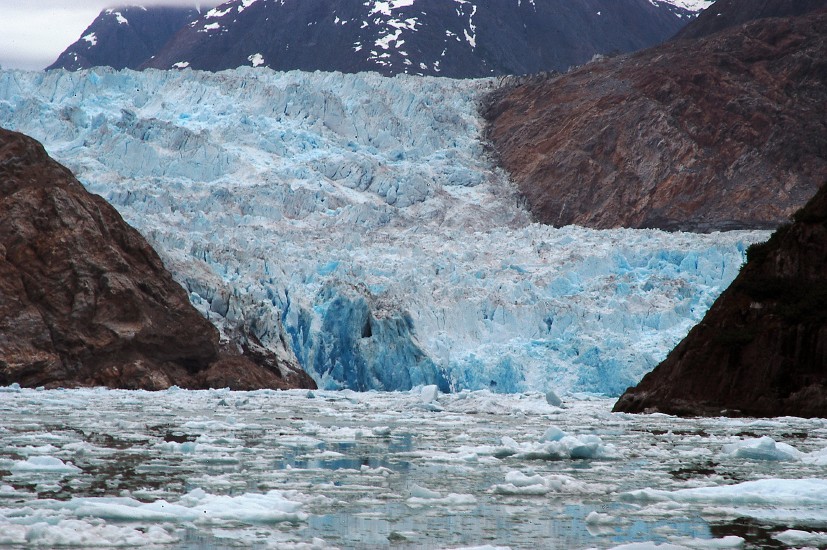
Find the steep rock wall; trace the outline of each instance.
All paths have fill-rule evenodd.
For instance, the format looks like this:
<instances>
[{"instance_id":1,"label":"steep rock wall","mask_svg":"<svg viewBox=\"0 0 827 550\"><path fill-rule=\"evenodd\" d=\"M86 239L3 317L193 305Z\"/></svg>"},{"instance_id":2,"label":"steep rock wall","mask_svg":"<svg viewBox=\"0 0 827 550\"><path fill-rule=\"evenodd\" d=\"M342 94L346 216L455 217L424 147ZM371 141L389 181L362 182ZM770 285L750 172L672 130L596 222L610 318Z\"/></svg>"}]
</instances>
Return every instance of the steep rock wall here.
<instances>
[{"instance_id":1,"label":"steep rock wall","mask_svg":"<svg viewBox=\"0 0 827 550\"><path fill-rule=\"evenodd\" d=\"M599 228L624 227L653 227L670 230L712 231L739 228L774 228L807 202L827 176L827 12L822 10L799 18L763 19L698 40L677 40L630 56L595 61L565 75L513 81L490 96L482 110L490 123L487 134L501 163L517 182L536 220L558 226L573 224Z\"/></svg>"},{"instance_id":2,"label":"steep rock wall","mask_svg":"<svg viewBox=\"0 0 827 550\"><path fill-rule=\"evenodd\" d=\"M795 217L795 222L778 230L767 243L754 245L748 251L748 262L733 283L718 299L704 318L668 356L634 388L629 388L615 405L615 412L661 412L684 415L733 415L827 417L827 189L826 185Z\"/></svg>"}]
</instances>

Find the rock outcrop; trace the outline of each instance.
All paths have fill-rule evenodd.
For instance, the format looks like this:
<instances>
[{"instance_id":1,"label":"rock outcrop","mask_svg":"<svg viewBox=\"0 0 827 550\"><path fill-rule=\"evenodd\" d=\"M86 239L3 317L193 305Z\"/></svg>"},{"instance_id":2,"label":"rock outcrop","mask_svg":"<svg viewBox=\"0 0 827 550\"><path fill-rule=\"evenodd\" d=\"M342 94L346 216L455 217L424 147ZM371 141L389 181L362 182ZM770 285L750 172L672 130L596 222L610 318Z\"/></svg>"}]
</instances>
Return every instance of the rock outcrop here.
<instances>
[{"instance_id":1,"label":"rock outcrop","mask_svg":"<svg viewBox=\"0 0 827 550\"><path fill-rule=\"evenodd\" d=\"M822 10L799 17L762 19L697 40L676 40L636 54L592 62L565 75L514 80L491 94L481 109L489 121L488 138L503 167L514 177L537 221L558 226L574 224L598 228L624 227L703 231L743 228L775 228L808 201L827 177L827 12Z\"/></svg>"},{"instance_id":2,"label":"rock outcrop","mask_svg":"<svg viewBox=\"0 0 827 550\"><path fill-rule=\"evenodd\" d=\"M682 415L720 415L827 417L827 187L826 183L813 199L795 215L795 222L776 231L768 242L748 248L748 261L734 282L717 300L704 318L659 366L621 396L613 410L623 412L660 412Z\"/></svg>"},{"instance_id":3,"label":"rock outcrop","mask_svg":"<svg viewBox=\"0 0 827 550\"><path fill-rule=\"evenodd\" d=\"M827 0L717 0L713 5L700 13L698 17L677 33L674 39L692 39L699 38L758 19L799 16L827 7Z\"/></svg>"},{"instance_id":4,"label":"rock outcrop","mask_svg":"<svg viewBox=\"0 0 827 550\"><path fill-rule=\"evenodd\" d=\"M132 389L162 389L174 385L186 388L229 387L238 389L314 387L313 381L304 373L278 361L267 350L248 342L246 351L227 344L222 351L217 330L192 307L183 288L172 279L155 252L137 231L127 225L115 210L100 197L88 193L66 168L49 158L41 144L25 135L0 129L0 335L0 386L16 382L26 386L66 387L99 385Z\"/></svg>"}]
</instances>

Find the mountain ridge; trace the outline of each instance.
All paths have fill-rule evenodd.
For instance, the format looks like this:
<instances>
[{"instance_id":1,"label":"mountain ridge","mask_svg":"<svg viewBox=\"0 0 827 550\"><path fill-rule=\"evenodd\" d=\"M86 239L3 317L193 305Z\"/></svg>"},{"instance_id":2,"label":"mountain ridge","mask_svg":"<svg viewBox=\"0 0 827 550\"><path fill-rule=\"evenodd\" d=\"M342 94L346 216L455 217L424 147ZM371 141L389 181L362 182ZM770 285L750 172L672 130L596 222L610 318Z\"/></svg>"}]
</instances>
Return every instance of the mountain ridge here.
<instances>
[{"instance_id":1,"label":"mountain ridge","mask_svg":"<svg viewBox=\"0 0 827 550\"><path fill-rule=\"evenodd\" d=\"M143 60L137 63L105 62L111 51L119 51L118 39L105 40L103 35L123 36L128 26L121 23L134 17L121 10L121 19L113 18L112 9L99 15L100 31L95 35L93 26L50 67L74 70L96 64L135 68L188 68L216 71L244 66L267 66L275 70L338 71L352 73L371 70L387 76L402 73L465 78L562 70L586 62L596 54L634 51L666 40L690 20L705 0L679 1L649 0L587 0L574 4L560 0L537 2L530 0L401 0L340 3L336 0L297 1L293 0L232 0L181 24L162 46L143 49ZM143 8L132 8L139 16L149 17Z\"/></svg>"},{"instance_id":2,"label":"mountain ridge","mask_svg":"<svg viewBox=\"0 0 827 550\"><path fill-rule=\"evenodd\" d=\"M110 66L116 69L135 68L146 62L183 27L199 17L200 13L195 7L191 8L168 6L125 6L118 8L108 8L102 11L83 33L79 39L64 50L59 56L46 70L60 69L77 70L100 66Z\"/></svg>"}]
</instances>

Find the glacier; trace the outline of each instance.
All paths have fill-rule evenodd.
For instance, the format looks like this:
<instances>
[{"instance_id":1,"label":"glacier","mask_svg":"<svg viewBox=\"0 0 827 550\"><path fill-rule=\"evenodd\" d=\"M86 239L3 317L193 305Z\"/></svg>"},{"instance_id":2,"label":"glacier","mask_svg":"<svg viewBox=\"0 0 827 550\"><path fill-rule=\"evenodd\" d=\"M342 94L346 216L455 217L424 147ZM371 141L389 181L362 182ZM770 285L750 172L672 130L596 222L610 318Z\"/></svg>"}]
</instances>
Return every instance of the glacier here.
<instances>
[{"instance_id":1,"label":"glacier","mask_svg":"<svg viewBox=\"0 0 827 550\"><path fill-rule=\"evenodd\" d=\"M533 223L515 188L493 162L482 138L478 102L496 81L328 73L276 72L261 67L207 74L189 70L132 72L98 68L77 73L0 71L0 125L36 137L92 191L103 196L151 242L198 309L226 335L249 332L287 361L297 361L324 389L401 390L435 384L442 392L485 389L502 393L531 391L586 392L617 395L652 369L700 318L741 267L747 245L766 239L768 232L748 231L701 234L622 229L603 231L574 227L554 228Z\"/></svg>"}]
</instances>

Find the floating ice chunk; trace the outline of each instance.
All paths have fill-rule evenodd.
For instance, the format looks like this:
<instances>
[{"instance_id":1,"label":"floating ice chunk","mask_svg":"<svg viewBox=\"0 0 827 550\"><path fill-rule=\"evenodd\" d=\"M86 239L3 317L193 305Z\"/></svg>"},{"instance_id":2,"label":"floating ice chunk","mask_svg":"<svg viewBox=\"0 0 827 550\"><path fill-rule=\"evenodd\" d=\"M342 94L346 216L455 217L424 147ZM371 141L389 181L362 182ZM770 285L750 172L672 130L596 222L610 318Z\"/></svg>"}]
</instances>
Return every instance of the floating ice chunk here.
<instances>
[{"instance_id":1,"label":"floating ice chunk","mask_svg":"<svg viewBox=\"0 0 827 550\"><path fill-rule=\"evenodd\" d=\"M575 436L567 434L558 428L552 427L541 437L539 443L530 442L519 443L509 436L502 437L502 447L496 448L493 455L499 457L513 456L518 459L543 460L613 458L617 455L616 450L612 444L604 444L600 436L592 435Z\"/></svg>"},{"instance_id":2,"label":"floating ice chunk","mask_svg":"<svg viewBox=\"0 0 827 550\"><path fill-rule=\"evenodd\" d=\"M519 487L523 487L540 484L545 484L545 478L539 475L529 476L518 471L512 471L507 473L505 478L507 482Z\"/></svg>"},{"instance_id":3,"label":"floating ice chunk","mask_svg":"<svg viewBox=\"0 0 827 550\"><path fill-rule=\"evenodd\" d=\"M827 546L827 533L823 532L813 532L790 529L773 535L774 538L791 547L823 547Z\"/></svg>"},{"instance_id":4,"label":"floating ice chunk","mask_svg":"<svg viewBox=\"0 0 827 550\"><path fill-rule=\"evenodd\" d=\"M654 542L639 542L637 543L624 544L610 548L609 550L691 550L690 547L668 543L659 544Z\"/></svg>"},{"instance_id":5,"label":"floating ice chunk","mask_svg":"<svg viewBox=\"0 0 827 550\"><path fill-rule=\"evenodd\" d=\"M562 401L558 395L552 390L548 390L545 395L547 403L555 407L562 407Z\"/></svg>"},{"instance_id":6,"label":"floating ice chunk","mask_svg":"<svg viewBox=\"0 0 827 550\"><path fill-rule=\"evenodd\" d=\"M544 495L549 492L549 488L546 483L546 479L539 475L534 475L530 476L518 471L512 471L507 473L505 479L506 483L501 485L493 485L492 490L496 494L515 495L524 495L528 496L535 495Z\"/></svg>"},{"instance_id":7,"label":"floating ice chunk","mask_svg":"<svg viewBox=\"0 0 827 550\"><path fill-rule=\"evenodd\" d=\"M9 469L13 472L49 472L72 473L79 472L82 470L70 462L64 462L59 458L48 456L36 456L31 457L24 461L16 461Z\"/></svg>"},{"instance_id":8,"label":"floating ice chunk","mask_svg":"<svg viewBox=\"0 0 827 550\"><path fill-rule=\"evenodd\" d=\"M218 520L227 520L248 523L297 522L307 520L307 514L300 511L301 503L287 499L280 491L273 490L263 494L246 493L238 496L215 495L209 494L201 489L196 489L184 495L176 504L162 500L146 503L127 497L101 497L77 498L55 505L73 513L79 517L89 517L120 521L187 521L210 522Z\"/></svg>"},{"instance_id":9,"label":"floating ice chunk","mask_svg":"<svg viewBox=\"0 0 827 550\"><path fill-rule=\"evenodd\" d=\"M442 497L440 493L415 484L411 488L410 493L412 497L423 499L438 499Z\"/></svg>"},{"instance_id":10,"label":"floating ice chunk","mask_svg":"<svg viewBox=\"0 0 827 550\"><path fill-rule=\"evenodd\" d=\"M464 494L450 493L444 497L436 498L429 498L411 497L405 502L410 506L414 507L439 505L444 506L466 506L475 505L477 502L477 498L470 494Z\"/></svg>"},{"instance_id":11,"label":"floating ice chunk","mask_svg":"<svg viewBox=\"0 0 827 550\"><path fill-rule=\"evenodd\" d=\"M56 447L50 444L38 446L28 446L20 448L16 448L15 452L25 456L34 454L41 455L47 455L54 452L59 451Z\"/></svg>"},{"instance_id":12,"label":"floating ice chunk","mask_svg":"<svg viewBox=\"0 0 827 550\"><path fill-rule=\"evenodd\" d=\"M8 524L0 525L0 545L24 545L34 547L132 547L176 543L179 539L159 526L151 526L146 529L137 529L128 526L105 524L98 524L81 520L61 520L55 524L44 522L38 522L31 525L20 525Z\"/></svg>"},{"instance_id":13,"label":"floating ice chunk","mask_svg":"<svg viewBox=\"0 0 827 550\"><path fill-rule=\"evenodd\" d=\"M373 436L378 437L386 437L390 435L392 431L390 427L386 426L379 426L372 428L371 432Z\"/></svg>"},{"instance_id":14,"label":"floating ice chunk","mask_svg":"<svg viewBox=\"0 0 827 550\"><path fill-rule=\"evenodd\" d=\"M735 443L724 445L723 452L728 455L735 458L743 458L752 460L775 461L796 461L801 460L804 454L793 446L781 442L777 442L770 437L765 436L760 438L743 440Z\"/></svg>"},{"instance_id":15,"label":"floating ice chunk","mask_svg":"<svg viewBox=\"0 0 827 550\"><path fill-rule=\"evenodd\" d=\"M540 441L558 441L563 438L566 434L559 428L555 426L552 426L545 432Z\"/></svg>"},{"instance_id":16,"label":"floating ice chunk","mask_svg":"<svg viewBox=\"0 0 827 550\"><path fill-rule=\"evenodd\" d=\"M13 486L9 485L0 485L0 498L16 497L21 495Z\"/></svg>"},{"instance_id":17,"label":"floating ice chunk","mask_svg":"<svg viewBox=\"0 0 827 550\"><path fill-rule=\"evenodd\" d=\"M287 436L283 436L278 439L278 443L289 447L302 448L318 447L324 444L322 440L307 436L299 435L289 435Z\"/></svg>"},{"instance_id":18,"label":"floating ice chunk","mask_svg":"<svg viewBox=\"0 0 827 550\"><path fill-rule=\"evenodd\" d=\"M811 464L819 466L827 466L827 448L826 448L805 454L802 458L802 461L808 464Z\"/></svg>"},{"instance_id":19,"label":"floating ice chunk","mask_svg":"<svg viewBox=\"0 0 827 550\"><path fill-rule=\"evenodd\" d=\"M617 523L617 518L608 514L600 513L596 511L592 511L586 516L585 520L588 525L604 525Z\"/></svg>"},{"instance_id":20,"label":"floating ice chunk","mask_svg":"<svg viewBox=\"0 0 827 550\"><path fill-rule=\"evenodd\" d=\"M737 548L739 549L744 547L745 540L738 536L726 536L719 539L685 538L673 538L672 543L683 545L694 550L707 549L728 549Z\"/></svg>"},{"instance_id":21,"label":"floating ice chunk","mask_svg":"<svg viewBox=\"0 0 827 550\"><path fill-rule=\"evenodd\" d=\"M194 442L182 442L182 443L172 441L168 442L164 442L157 445L157 448L169 452L187 454L193 454L198 451L200 446Z\"/></svg>"},{"instance_id":22,"label":"floating ice chunk","mask_svg":"<svg viewBox=\"0 0 827 550\"><path fill-rule=\"evenodd\" d=\"M785 479L769 478L724 486L684 489L673 491L656 490L649 488L620 494L621 501L643 501L715 504L760 505L779 506L783 505L800 506L822 505L827 499L827 480L814 478L806 479Z\"/></svg>"},{"instance_id":23,"label":"floating ice chunk","mask_svg":"<svg viewBox=\"0 0 827 550\"><path fill-rule=\"evenodd\" d=\"M428 385L421 388L420 399L423 403L433 403L437 401L439 393L438 385Z\"/></svg>"},{"instance_id":24,"label":"floating ice chunk","mask_svg":"<svg viewBox=\"0 0 827 550\"><path fill-rule=\"evenodd\" d=\"M443 497L439 492L428 489L419 485L413 484L410 490L411 497L406 500L407 504L414 507L423 506L439 505L450 506L460 506L476 504L477 500L473 495L465 494L450 493Z\"/></svg>"},{"instance_id":25,"label":"floating ice chunk","mask_svg":"<svg viewBox=\"0 0 827 550\"><path fill-rule=\"evenodd\" d=\"M359 472L372 475L379 475L383 477L389 477L393 472L393 471L385 467L372 468L367 465L362 465Z\"/></svg>"},{"instance_id":26,"label":"floating ice chunk","mask_svg":"<svg viewBox=\"0 0 827 550\"><path fill-rule=\"evenodd\" d=\"M22 391L21 387L19 383L12 383L11 385L4 387L0 387L0 393L7 392L13 393L17 393Z\"/></svg>"},{"instance_id":27,"label":"floating ice chunk","mask_svg":"<svg viewBox=\"0 0 827 550\"><path fill-rule=\"evenodd\" d=\"M605 485L589 484L565 475L552 475L545 477L538 475L527 475L516 470L506 473L505 484L498 484L491 487L491 491L497 494L531 496L544 495L549 493L572 494L604 494L610 491L614 488Z\"/></svg>"}]
</instances>

